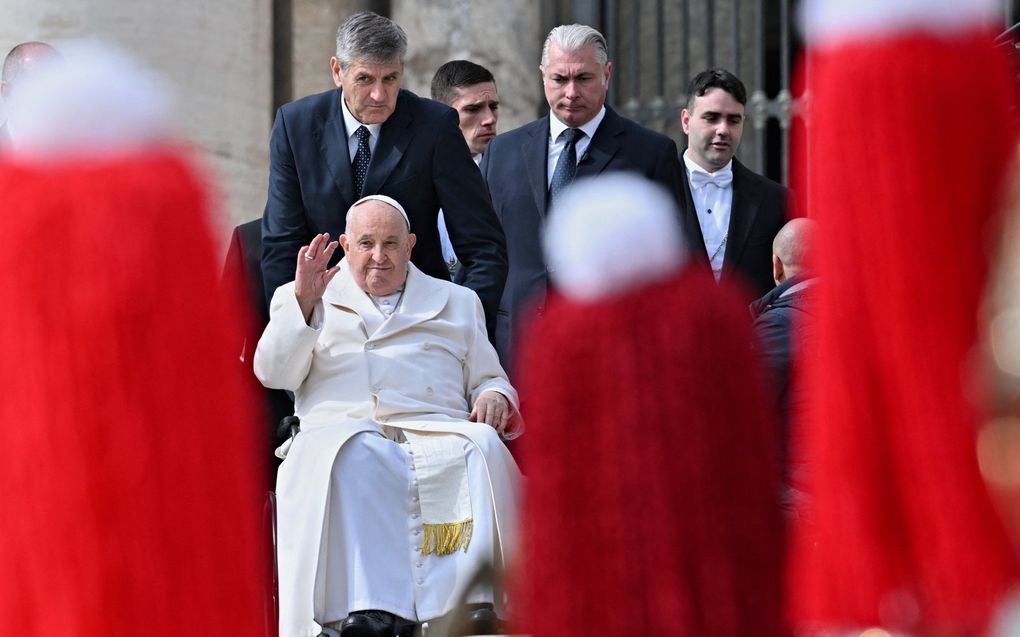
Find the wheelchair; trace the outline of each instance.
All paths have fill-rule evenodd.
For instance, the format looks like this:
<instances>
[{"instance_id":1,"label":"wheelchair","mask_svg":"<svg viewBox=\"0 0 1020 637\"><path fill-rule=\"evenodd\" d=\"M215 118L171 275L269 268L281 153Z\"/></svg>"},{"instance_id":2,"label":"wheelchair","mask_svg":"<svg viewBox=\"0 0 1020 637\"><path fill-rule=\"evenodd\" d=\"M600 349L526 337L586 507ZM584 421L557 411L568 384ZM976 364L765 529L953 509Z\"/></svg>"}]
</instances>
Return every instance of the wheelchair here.
<instances>
[{"instance_id":1,"label":"wheelchair","mask_svg":"<svg viewBox=\"0 0 1020 637\"><path fill-rule=\"evenodd\" d=\"M446 616L418 624L407 622L400 623L394 637L466 637L480 633L472 632L468 606L466 602L467 595L480 586L489 585L497 597L502 595L502 576L492 564L483 564L472 577L455 611ZM265 615L266 637L278 637L278 628L279 590L277 556L277 525L275 492L268 490L264 511L264 522L267 534L271 539L272 561L271 589ZM297 416L292 415L282 418L276 430L277 440L293 439L300 431L300 420ZM317 637L340 637L339 631L325 627ZM494 630L483 634L504 634L504 626L496 626Z\"/></svg>"}]
</instances>

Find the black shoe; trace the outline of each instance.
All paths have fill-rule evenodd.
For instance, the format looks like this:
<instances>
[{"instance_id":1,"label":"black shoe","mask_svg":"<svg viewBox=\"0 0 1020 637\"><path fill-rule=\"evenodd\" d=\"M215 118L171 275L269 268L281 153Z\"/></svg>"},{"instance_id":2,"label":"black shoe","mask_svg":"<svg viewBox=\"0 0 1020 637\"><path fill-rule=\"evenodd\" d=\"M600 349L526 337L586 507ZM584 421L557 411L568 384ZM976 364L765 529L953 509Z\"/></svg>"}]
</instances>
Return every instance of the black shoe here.
<instances>
[{"instance_id":1,"label":"black shoe","mask_svg":"<svg viewBox=\"0 0 1020 637\"><path fill-rule=\"evenodd\" d=\"M353 612L341 623L340 632L341 637L394 637L395 616L387 612L376 610Z\"/></svg>"},{"instance_id":2,"label":"black shoe","mask_svg":"<svg viewBox=\"0 0 1020 637\"><path fill-rule=\"evenodd\" d=\"M495 612L491 604L478 604L476 605L470 605L469 609L465 635L485 635L500 634L501 630L501 622L498 616Z\"/></svg>"}]
</instances>

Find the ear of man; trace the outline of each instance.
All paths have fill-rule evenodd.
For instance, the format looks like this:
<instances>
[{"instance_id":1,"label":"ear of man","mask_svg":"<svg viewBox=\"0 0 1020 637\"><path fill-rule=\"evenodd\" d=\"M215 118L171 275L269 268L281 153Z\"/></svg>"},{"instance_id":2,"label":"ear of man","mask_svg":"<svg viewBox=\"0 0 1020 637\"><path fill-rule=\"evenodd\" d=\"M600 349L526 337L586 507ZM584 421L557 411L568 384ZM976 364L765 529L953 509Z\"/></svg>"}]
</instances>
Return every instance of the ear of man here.
<instances>
[{"instance_id":1,"label":"ear of man","mask_svg":"<svg viewBox=\"0 0 1020 637\"><path fill-rule=\"evenodd\" d=\"M786 279L783 262L778 255L773 254L772 259L774 280L778 286L781 283Z\"/></svg>"}]
</instances>

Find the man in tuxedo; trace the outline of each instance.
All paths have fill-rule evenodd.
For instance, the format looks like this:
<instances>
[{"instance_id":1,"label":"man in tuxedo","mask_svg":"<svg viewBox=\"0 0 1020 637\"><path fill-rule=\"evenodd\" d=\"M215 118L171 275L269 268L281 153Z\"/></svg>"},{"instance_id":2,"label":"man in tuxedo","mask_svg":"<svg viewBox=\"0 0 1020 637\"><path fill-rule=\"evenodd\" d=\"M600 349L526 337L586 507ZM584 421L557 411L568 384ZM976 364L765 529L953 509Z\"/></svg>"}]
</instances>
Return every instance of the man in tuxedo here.
<instances>
[{"instance_id":1,"label":"man in tuxedo","mask_svg":"<svg viewBox=\"0 0 1020 637\"><path fill-rule=\"evenodd\" d=\"M762 296L773 287L772 268L772 241L786 220L789 193L783 186L749 170L734 157L740 142L745 118L746 90L742 82L730 72L717 68L701 72L692 79L687 89L688 103L681 115L683 130L688 136L688 146L683 155L684 166L681 206L685 233L691 244L692 258L711 267L717 281L734 278L744 286L748 300Z\"/></svg>"},{"instance_id":2,"label":"man in tuxedo","mask_svg":"<svg viewBox=\"0 0 1020 637\"><path fill-rule=\"evenodd\" d=\"M494 77L490 71L482 66L466 60L451 60L438 68L431 82L431 98L455 109L458 114L460 128L476 164L480 162L486 146L495 137L498 118L499 98ZM443 255L453 277L458 270L456 253L453 249L445 223L445 215L440 211L439 229Z\"/></svg>"},{"instance_id":3,"label":"man in tuxedo","mask_svg":"<svg viewBox=\"0 0 1020 637\"><path fill-rule=\"evenodd\" d=\"M262 266L266 296L270 299L278 286L294 279L296 254L318 234L327 232L333 239L344 232L344 212L363 195L384 194L404 203L417 244L413 260L424 273L444 279L450 278L440 247L437 214L441 206L449 222L451 242L463 268L462 283L480 296L491 334L496 310L505 281L507 260L504 237L481 178L459 128L457 114L448 107L400 89L407 39L403 29L390 20L371 12L360 12L345 20L337 32L337 52L330 62L335 89L301 99L279 108L270 141L270 170L268 196L262 223L263 246Z\"/></svg>"},{"instance_id":4,"label":"man in tuxedo","mask_svg":"<svg viewBox=\"0 0 1020 637\"><path fill-rule=\"evenodd\" d=\"M669 138L642 127L620 115L604 104L612 69L605 37L595 29L584 25L561 25L552 30L545 41L540 68L550 113L529 124L499 136L490 143L480 166L491 193L493 205L506 233L510 270L500 305L496 329L496 345L505 367L509 367L514 333L524 314L540 310L544 303L548 274L540 242L541 228L558 194L574 179L616 171L635 172L662 185L676 197L680 191L681 169L675 143Z\"/></svg>"},{"instance_id":5,"label":"man in tuxedo","mask_svg":"<svg viewBox=\"0 0 1020 637\"><path fill-rule=\"evenodd\" d=\"M49 44L37 41L30 41L21 43L12 48L4 59L2 71L0 78L0 96L5 104L10 102L11 94L17 81L24 78L37 71L40 66L60 58L60 54ZM11 146L14 142L11 122L7 119L0 127L0 148Z\"/></svg>"}]
</instances>

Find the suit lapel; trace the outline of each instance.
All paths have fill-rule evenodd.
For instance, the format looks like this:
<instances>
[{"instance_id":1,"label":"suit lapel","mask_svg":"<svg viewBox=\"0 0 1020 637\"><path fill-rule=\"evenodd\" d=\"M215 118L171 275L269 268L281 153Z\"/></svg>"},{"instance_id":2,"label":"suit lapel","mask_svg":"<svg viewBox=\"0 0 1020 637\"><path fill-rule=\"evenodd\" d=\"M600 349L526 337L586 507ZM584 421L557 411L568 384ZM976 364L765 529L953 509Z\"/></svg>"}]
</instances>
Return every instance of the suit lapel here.
<instances>
[{"instance_id":1,"label":"suit lapel","mask_svg":"<svg viewBox=\"0 0 1020 637\"><path fill-rule=\"evenodd\" d=\"M575 179L599 175L603 172L621 147L621 136L625 133L620 116L606 105L606 114L596 131L578 166Z\"/></svg>"},{"instance_id":2,"label":"suit lapel","mask_svg":"<svg viewBox=\"0 0 1020 637\"><path fill-rule=\"evenodd\" d=\"M321 131L320 148L324 161L335 183L343 198L343 205L337 208L345 211L355 200L355 194L353 190L353 179L349 148L347 142L347 134L339 101L342 97L342 92L338 89L330 109L330 118L325 122Z\"/></svg>"},{"instance_id":3,"label":"suit lapel","mask_svg":"<svg viewBox=\"0 0 1020 637\"><path fill-rule=\"evenodd\" d=\"M683 231L693 252L692 257L704 266L710 265L704 239L693 198L686 166L681 157L681 176L683 209ZM732 223L732 212L731 214L731 225Z\"/></svg>"},{"instance_id":4,"label":"suit lapel","mask_svg":"<svg viewBox=\"0 0 1020 637\"><path fill-rule=\"evenodd\" d=\"M413 119L408 108L402 107L405 100L404 93L402 90L395 109L382 126L379 139L374 150L362 192L369 194L378 193L403 156L414 135L412 127Z\"/></svg>"},{"instance_id":5,"label":"suit lapel","mask_svg":"<svg viewBox=\"0 0 1020 637\"><path fill-rule=\"evenodd\" d=\"M729 276L736 271L736 267L744 250L760 206L761 199L757 183L750 171L734 158L733 163L733 199L723 266L723 274Z\"/></svg>"},{"instance_id":6,"label":"suit lapel","mask_svg":"<svg viewBox=\"0 0 1020 637\"><path fill-rule=\"evenodd\" d=\"M522 145L524 160L523 164L533 193L536 209L543 218L546 214L547 198L547 174L549 126L548 116L541 119L539 124L533 128L529 137Z\"/></svg>"},{"instance_id":7,"label":"suit lapel","mask_svg":"<svg viewBox=\"0 0 1020 637\"><path fill-rule=\"evenodd\" d=\"M341 270L332 280L323 295L323 303L330 305L343 312L347 312L356 315L360 321L360 328L367 339L369 331L368 327L369 321L365 318L369 312L378 312L367 295L357 286L351 275L349 265L345 257L338 264Z\"/></svg>"}]
</instances>

